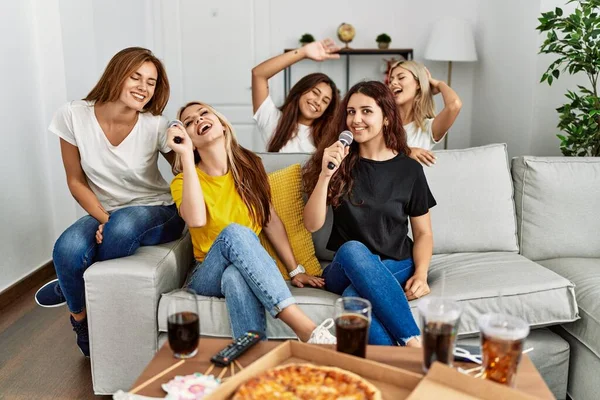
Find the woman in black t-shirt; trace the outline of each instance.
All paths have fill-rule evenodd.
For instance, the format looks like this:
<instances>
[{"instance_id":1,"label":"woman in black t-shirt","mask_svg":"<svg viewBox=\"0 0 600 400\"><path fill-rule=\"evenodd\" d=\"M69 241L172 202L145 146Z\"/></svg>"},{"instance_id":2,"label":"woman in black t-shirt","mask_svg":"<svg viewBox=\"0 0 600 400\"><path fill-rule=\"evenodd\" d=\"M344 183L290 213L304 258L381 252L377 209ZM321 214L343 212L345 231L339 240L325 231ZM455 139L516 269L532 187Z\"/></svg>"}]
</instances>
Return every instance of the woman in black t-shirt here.
<instances>
[{"instance_id":1,"label":"woman in black t-shirt","mask_svg":"<svg viewBox=\"0 0 600 400\"><path fill-rule=\"evenodd\" d=\"M372 81L357 83L345 96L332 131L305 167L304 184L310 197L304 211L304 225L312 233L324 225L328 203L333 206L334 220L331 234L327 247L337 253L323 274L326 289L343 296L356 296L368 299L372 304L373 309L369 340L369 344L420 346L419 329L411 313L408 301L424 296L430 292L427 282L427 274L432 253L433 241L429 211L436 203L430 191L421 164L407 156L410 151L406 142L406 137L393 95L383 83ZM338 132L347 129L353 133L354 141L348 148L336 140ZM408 236L408 222L410 218L414 242ZM333 163L334 169L328 169L328 163Z\"/></svg>"}]
</instances>

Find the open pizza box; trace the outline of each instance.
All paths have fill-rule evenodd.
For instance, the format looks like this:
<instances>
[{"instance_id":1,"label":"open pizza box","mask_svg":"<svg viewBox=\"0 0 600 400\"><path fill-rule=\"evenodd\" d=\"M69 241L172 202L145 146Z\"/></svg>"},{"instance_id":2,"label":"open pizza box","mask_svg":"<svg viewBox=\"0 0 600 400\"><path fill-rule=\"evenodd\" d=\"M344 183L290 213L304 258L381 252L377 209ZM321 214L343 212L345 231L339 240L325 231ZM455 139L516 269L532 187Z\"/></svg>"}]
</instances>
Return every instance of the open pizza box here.
<instances>
[{"instance_id":1,"label":"open pizza box","mask_svg":"<svg viewBox=\"0 0 600 400\"><path fill-rule=\"evenodd\" d=\"M500 384L482 379L477 379L463 374L452 368L438 362L435 362L426 375L407 399L408 400L442 399L447 400L473 400L477 399L490 400L532 400L537 398Z\"/></svg>"},{"instance_id":2,"label":"open pizza box","mask_svg":"<svg viewBox=\"0 0 600 400\"><path fill-rule=\"evenodd\" d=\"M366 379L380 389L384 400L420 400L424 399L465 400L481 399L486 400L531 400L536 398L529 395L499 384L465 375L454 369L440 363L434 363L426 376L409 371L366 359L362 359L335 351L295 341L287 341L278 346L234 376L228 379L214 392L204 399L211 400L227 400L231 399L240 385L249 379L262 372L275 367L291 363L309 363L317 365L337 367L357 374Z\"/></svg>"},{"instance_id":3,"label":"open pizza box","mask_svg":"<svg viewBox=\"0 0 600 400\"><path fill-rule=\"evenodd\" d=\"M226 381L214 392L204 399L211 400L230 400L240 385L255 375L274 367L291 363L309 363L317 365L338 367L357 374L369 381L380 389L385 400L401 400L406 399L424 377L419 374L369 360L359 358L316 346L295 341L286 341Z\"/></svg>"}]
</instances>

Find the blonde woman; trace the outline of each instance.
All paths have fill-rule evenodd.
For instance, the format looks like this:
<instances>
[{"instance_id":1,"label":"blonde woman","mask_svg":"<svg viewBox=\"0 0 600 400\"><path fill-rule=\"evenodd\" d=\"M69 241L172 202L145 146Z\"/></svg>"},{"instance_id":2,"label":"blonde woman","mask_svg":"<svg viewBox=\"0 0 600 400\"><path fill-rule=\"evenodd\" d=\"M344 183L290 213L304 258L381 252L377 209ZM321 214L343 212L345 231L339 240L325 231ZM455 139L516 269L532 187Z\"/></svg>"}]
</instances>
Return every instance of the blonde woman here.
<instances>
[{"instance_id":1,"label":"blonde woman","mask_svg":"<svg viewBox=\"0 0 600 400\"><path fill-rule=\"evenodd\" d=\"M263 230L285 265L295 286L324 287L324 279L307 275L295 259L283 224L271 204L271 194L267 176L259 157L238 144L233 129L225 117L205 103L191 102L181 108L177 116L184 124L171 127L167 132L168 144L176 154L174 169L176 175L171 184L171 192L180 214L189 227L196 261L195 267L186 285L201 295L225 298L234 337L239 337L249 330L266 331L265 310L288 325L302 341L313 343L335 343L335 338L327 331L333 324L331 318L317 327L296 304L273 259L261 245L257 235Z\"/></svg>"},{"instance_id":2,"label":"blonde woman","mask_svg":"<svg viewBox=\"0 0 600 400\"><path fill-rule=\"evenodd\" d=\"M403 126L407 136L407 142L412 151L410 157L428 166L435 164L435 156L430 150L442 140L455 121L462 107L462 103L456 92L444 82L433 78L428 70L423 64L413 61L405 61L394 64L390 70L388 78L388 86L393 94L403 122ZM440 113L436 115L433 96L441 92L445 106Z\"/></svg>"}]
</instances>

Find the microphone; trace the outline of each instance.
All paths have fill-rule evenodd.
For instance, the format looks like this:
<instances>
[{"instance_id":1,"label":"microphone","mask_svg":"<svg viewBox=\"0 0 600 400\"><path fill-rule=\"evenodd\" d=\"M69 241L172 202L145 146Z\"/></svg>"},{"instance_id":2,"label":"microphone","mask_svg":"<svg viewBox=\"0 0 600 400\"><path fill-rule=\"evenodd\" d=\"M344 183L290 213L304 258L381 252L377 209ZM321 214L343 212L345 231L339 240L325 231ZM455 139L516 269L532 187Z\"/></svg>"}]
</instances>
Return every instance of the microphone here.
<instances>
[{"instance_id":1,"label":"microphone","mask_svg":"<svg viewBox=\"0 0 600 400\"><path fill-rule=\"evenodd\" d=\"M338 140L339 141L346 147L350 145L353 141L353 133L348 130L344 130L344 131L340 133ZM335 168L335 164L334 163L330 161L327 166L329 170L333 170Z\"/></svg>"},{"instance_id":2,"label":"microphone","mask_svg":"<svg viewBox=\"0 0 600 400\"><path fill-rule=\"evenodd\" d=\"M168 125L168 129L176 125L179 125L183 127L183 123L180 121L176 119L171 121L170 121ZM183 140L184 139L178 136L175 136L173 140L175 144L181 144Z\"/></svg>"}]
</instances>

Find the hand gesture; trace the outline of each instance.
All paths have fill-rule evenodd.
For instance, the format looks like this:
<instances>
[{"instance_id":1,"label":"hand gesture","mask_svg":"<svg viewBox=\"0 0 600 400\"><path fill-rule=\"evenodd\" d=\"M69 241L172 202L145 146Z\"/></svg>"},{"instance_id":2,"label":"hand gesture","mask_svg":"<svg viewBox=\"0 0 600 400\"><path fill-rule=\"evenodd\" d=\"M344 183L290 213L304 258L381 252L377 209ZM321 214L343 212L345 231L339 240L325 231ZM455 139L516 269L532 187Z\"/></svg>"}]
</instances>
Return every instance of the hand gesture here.
<instances>
[{"instance_id":1,"label":"hand gesture","mask_svg":"<svg viewBox=\"0 0 600 400\"><path fill-rule=\"evenodd\" d=\"M313 42L308 44L303 47L307 58L317 61L322 61L330 59L339 59L340 55L336 53L341 49L335 43L332 39L327 38L323 40Z\"/></svg>"},{"instance_id":2,"label":"hand gesture","mask_svg":"<svg viewBox=\"0 0 600 400\"><path fill-rule=\"evenodd\" d=\"M430 289L427 283L427 275L419 275L415 274L408 280L405 286L405 294L408 300L413 300L424 296L430 293Z\"/></svg>"},{"instance_id":3,"label":"hand gesture","mask_svg":"<svg viewBox=\"0 0 600 400\"><path fill-rule=\"evenodd\" d=\"M96 240L97 244L101 244L103 240L103 229L105 224L100 224L95 235Z\"/></svg>"},{"instance_id":4,"label":"hand gesture","mask_svg":"<svg viewBox=\"0 0 600 400\"><path fill-rule=\"evenodd\" d=\"M345 146L339 141L337 141L329 147L324 150L322 164L322 173L324 176L331 177L337 171L343 160L347 156L351 147ZM328 166L330 162L334 164L334 168L329 170Z\"/></svg>"},{"instance_id":5,"label":"hand gesture","mask_svg":"<svg viewBox=\"0 0 600 400\"><path fill-rule=\"evenodd\" d=\"M430 167L436 163L436 158L433 152L426 150L422 148L412 147L411 149L410 158L411 158Z\"/></svg>"},{"instance_id":6,"label":"hand gesture","mask_svg":"<svg viewBox=\"0 0 600 400\"><path fill-rule=\"evenodd\" d=\"M305 273L300 273L292 278L291 283L295 286L299 288L303 288L307 284L313 287L318 288L323 288L325 284L324 278L316 277L312 276Z\"/></svg>"},{"instance_id":7,"label":"hand gesture","mask_svg":"<svg viewBox=\"0 0 600 400\"><path fill-rule=\"evenodd\" d=\"M440 81L433 78L432 77L430 72L426 67L425 70L427 74L428 80L429 78L430 89L433 95L440 93L439 86Z\"/></svg>"},{"instance_id":8,"label":"hand gesture","mask_svg":"<svg viewBox=\"0 0 600 400\"><path fill-rule=\"evenodd\" d=\"M194 148L191 139L183 127L177 123L167 130L167 145L176 153L182 155L189 154L193 153ZM181 139L180 143L176 143L174 139L177 137Z\"/></svg>"}]
</instances>

